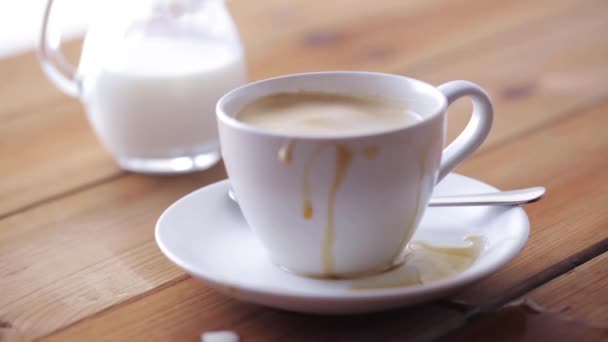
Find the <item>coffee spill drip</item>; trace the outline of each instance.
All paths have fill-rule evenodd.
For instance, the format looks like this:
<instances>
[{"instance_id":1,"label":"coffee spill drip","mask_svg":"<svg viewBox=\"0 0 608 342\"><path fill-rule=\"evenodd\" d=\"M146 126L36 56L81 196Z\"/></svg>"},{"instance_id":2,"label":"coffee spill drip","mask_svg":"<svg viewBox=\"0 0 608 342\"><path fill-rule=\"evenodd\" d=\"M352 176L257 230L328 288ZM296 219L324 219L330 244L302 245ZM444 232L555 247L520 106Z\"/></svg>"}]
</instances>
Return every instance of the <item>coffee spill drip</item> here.
<instances>
[{"instance_id":1,"label":"coffee spill drip","mask_svg":"<svg viewBox=\"0 0 608 342\"><path fill-rule=\"evenodd\" d=\"M314 211L311 198L311 189L309 181L310 174L314 161L318 155L327 145L322 144L316 146L314 150L310 155L304 166L301 180L301 184L302 204L303 202L302 211L302 216L308 220L312 218L314 214Z\"/></svg>"},{"instance_id":2,"label":"coffee spill drip","mask_svg":"<svg viewBox=\"0 0 608 342\"><path fill-rule=\"evenodd\" d=\"M291 138L290 138L284 146L279 149L278 156L279 161L285 165L288 165L292 163L293 150L295 146L295 140Z\"/></svg>"},{"instance_id":3,"label":"coffee spill drip","mask_svg":"<svg viewBox=\"0 0 608 342\"><path fill-rule=\"evenodd\" d=\"M311 201L307 199L305 199L303 204L302 211L302 216L306 219L308 220L312 218L314 213L314 212Z\"/></svg>"},{"instance_id":4,"label":"coffee spill drip","mask_svg":"<svg viewBox=\"0 0 608 342\"><path fill-rule=\"evenodd\" d=\"M327 209L327 220L325 230L325 234L321 246L321 259L325 275L330 276L334 273L335 263L333 248L335 241L335 204L337 191L346 175L353 158L354 153L348 146L339 144L332 145L323 143L317 145L306 161L302 175L301 183L302 203L302 216L309 221L314 215L314 210L311 196L310 173L315 160L324 148L332 146L335 148L336 157L336 163L334 177L328 194ZM278 160L285 165L291 164L293 157L293 151L296 144L294 139L288 139L287 143L278 150ZM380 151L380 147L373 145L362 149L360 153L368 159L376 158Z\"/></svg>"},{"instance_id":5,"label":"coffee spill drip","mask_svg":"<svg viewBox=\"0 0 608 342\"><path fill-rule=\"evenodd\" d=\"M335 267L335 260L333 251L333 247L335 239L335 209L336 193L345 177L348 169L352 161L353 155L352 151L346 145L335 145L336 155L336 167L334 176L328 196L327 209L327 221L324 239L322 243L322 257L323 269L325 274L333 274Z\"/></svg>"},{"instance_id":6,"label":"coffee spill drip","mask_svg":"<svg viewBox=\"0 0 608 342\"><path fill-rule=\"evenodd\" d=\"M310 171L310 166L314 160L315 156L321 151L318 147L313 153L310 158L306 165L302 179L302 195L303 199L302 216L307 220L312 218L314 213L312 205L310 198L310 186L308 182L308 174ZM295 139L290 138L285 145L280 148L278 152L278 158L281 163L285 165L290 165L293 159L293 151L295 147Z\"/></svg>"},{"instance_id":7,"label":"coffee spill drip","mask_svg":"<svg viewBox=\"0 0 608 342\"><path fill-rule=\"evenodd\" d=\"M361 151L362 155L368 159L373 159L377 157L380 151L380 147L375 145L371 145L373 146L366 147Z\"/></svg>"},{"instance_id":8,"label":"coffee spill drip","mask_svg":"<svg viewBox=\"0 0 608 342\"><path fill-rule=\"evenodd\" d=\"M351 288L355 290L381 289L403 287L426 284L449 278L457 275L463 272L473 264L480 254L485 244L484 238L480 236L467 236L464 241L470 242L468 246L440 246L434 245L421 241L415 241L410 243L407 248L407 253L404 264L397 268L385 273L369 277L359 279L352 282Z\"/></svg>"}]
</instances>

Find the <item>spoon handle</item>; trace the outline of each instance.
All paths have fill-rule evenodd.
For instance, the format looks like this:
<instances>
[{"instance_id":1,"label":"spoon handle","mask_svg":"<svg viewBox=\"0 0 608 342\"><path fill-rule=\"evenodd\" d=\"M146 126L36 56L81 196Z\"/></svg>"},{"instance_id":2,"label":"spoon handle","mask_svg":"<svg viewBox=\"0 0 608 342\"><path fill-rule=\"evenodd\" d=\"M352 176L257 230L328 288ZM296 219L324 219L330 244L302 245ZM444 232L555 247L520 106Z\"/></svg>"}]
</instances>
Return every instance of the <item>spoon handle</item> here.
<instances>
[{"instance_id":1,"label":"spoon handle","mask_svg":"<svg viewBox=\"0 0 608 342\"><path fill-rule=\"evenodd\" d=\"M543 196L545 192L545 187L533 187L529 188L506 191L467 195L463 195L436 197L431 198L428 206L433 206L437 207L446 206L505 206L522 204L534 202L540 200ZM237 199L231 187L228 192L228 196L236 203L238 203Z\"/></svg>"},{"instance_id":2,"label":"spoon handle","mask_svg":"<svg viewBox=\"0 0 608 342\"><path fill-rule=\"evenodd\" d=\"M542 198L545 192L545 187L533 187L529 188L507 191L488 193L465 195L437 197L430 198L429 206L473 206L496 205L515 205L529 203L537 201Z\"/></svg>"}]
</instances>

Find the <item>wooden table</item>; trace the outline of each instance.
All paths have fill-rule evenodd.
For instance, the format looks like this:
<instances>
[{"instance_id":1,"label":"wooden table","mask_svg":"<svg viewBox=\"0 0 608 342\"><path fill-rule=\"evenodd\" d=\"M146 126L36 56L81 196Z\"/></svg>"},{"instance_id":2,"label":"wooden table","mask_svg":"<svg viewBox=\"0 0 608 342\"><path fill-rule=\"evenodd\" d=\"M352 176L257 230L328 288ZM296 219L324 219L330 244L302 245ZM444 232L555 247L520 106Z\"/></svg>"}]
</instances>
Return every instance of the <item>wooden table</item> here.
<instances>
[{"instance_id":1,"label":"wooden table","mask_svg":"<svg viewBox=\"0 0 608 342\"><path fill-rule=\"evenodd\" d=\"M524 207L531 220L531 237L523 252L504 269L447 300L379 314L348 317L321 317L282 312L236 301L217 293L175 267L161 254L153 239L155 220L166 207L186 193L226 177L222 164L208 171L183 176L153 177L120 171L94 137L79 103L58 92L43 76L32 53L0 61L0 314L5 338L15 328L27 338L49 341L138 340L197 341L202 331L234 330L246 341L325 340L395 340L444 338L448 340L475 337L484 341L494 334L513 337L521 332L506 321L500 321L506 304L519 298L529 298L549 310L559 310L560 317L572 317L582 327L608 323L608 71L608 0L515 0L507 2L479 0L310 1L300 0L231 1L229 5L239 26L246 47L251 80L293 72L340 69L380 71L408 75L436 84L455 79L469 79L485 87L493 98L497 114L492 133L482 149L456 171L504 189L544 185L549 193L541 202ZM458 103L450 113L449 137L454 137L463 128L470 110L468 103ZM601 340L598 330L582 329L580 336ZM68 49L75 53L79 45L71 44Z\"/></svg>"}]
</instances>

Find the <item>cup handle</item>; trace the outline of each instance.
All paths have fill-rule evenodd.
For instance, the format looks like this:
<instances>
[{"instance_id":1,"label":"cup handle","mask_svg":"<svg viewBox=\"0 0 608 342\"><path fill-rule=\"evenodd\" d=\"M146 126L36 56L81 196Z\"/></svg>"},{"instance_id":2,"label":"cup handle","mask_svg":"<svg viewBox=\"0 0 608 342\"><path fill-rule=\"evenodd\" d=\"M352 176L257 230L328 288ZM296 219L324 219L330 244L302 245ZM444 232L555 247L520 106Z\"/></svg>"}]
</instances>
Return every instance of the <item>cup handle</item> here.
<instances>
[{"instance_id":1,"label":"cup handle","mask_svg":"<svg viewBox=\"0 0 608 342\"><path fill-rule=\"evenodd\" d=\"M40 35L40 39L37 50L37 55L43 70L49 79L59 88L67 94L74 97L79 97L80 93L79 83L76 79L76 69L67 60L60 50L61 41L60 36L56 39L49 39L48 29L49 23L49 18L54 0L48 0L44 13Z\"/></svg>"},{"instance_id":2,"label":"cup handle","mask_svg":"<svg viewBox=\"0 0 608 342\"><path fill-rule=\"evenodd\" d=\"M493 120L493 107L489 96L480 86L468 81L456 80L441 85L437 88L446 96L448 106L461 97L466 96L470 96L473 103L473 110L471 118L469 122L461 134L449 145L443 151L437 182L441 181L447 174L476 150L486 138L490 130Z\"/></svg>"}]
</instances>

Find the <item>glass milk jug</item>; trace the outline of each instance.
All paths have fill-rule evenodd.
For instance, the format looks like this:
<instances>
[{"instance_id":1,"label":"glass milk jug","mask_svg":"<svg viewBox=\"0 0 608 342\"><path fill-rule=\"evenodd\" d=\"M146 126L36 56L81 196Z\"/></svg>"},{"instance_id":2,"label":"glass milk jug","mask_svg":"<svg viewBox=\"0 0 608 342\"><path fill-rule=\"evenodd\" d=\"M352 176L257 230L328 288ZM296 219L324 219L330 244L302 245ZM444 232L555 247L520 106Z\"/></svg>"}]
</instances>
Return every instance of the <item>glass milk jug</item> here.
<instances>
[{"instance_id":1,"label":"glass milk jug","mask_svg":"<svg viewBox=\"0 0 608 342\"><path fill-rule=\"evenodd\" d=\"M60 39L54 39L50 17L54 0L48 0L43 24L39 49L39 59L47 76L64 92L79 99L84 105L89 120L98 138L122 168L132 171L150 173L167 173L186 172L209 168L220 159L215 116L215 104L223 94L245 82L245 70L242 46L235 26L222 0L143 0L133 1L103 0L95 1L94 19L90 22L84 41L79 66L73 68L59 52Z\"/></svg>"}]
</instances>

